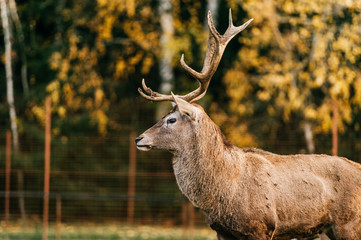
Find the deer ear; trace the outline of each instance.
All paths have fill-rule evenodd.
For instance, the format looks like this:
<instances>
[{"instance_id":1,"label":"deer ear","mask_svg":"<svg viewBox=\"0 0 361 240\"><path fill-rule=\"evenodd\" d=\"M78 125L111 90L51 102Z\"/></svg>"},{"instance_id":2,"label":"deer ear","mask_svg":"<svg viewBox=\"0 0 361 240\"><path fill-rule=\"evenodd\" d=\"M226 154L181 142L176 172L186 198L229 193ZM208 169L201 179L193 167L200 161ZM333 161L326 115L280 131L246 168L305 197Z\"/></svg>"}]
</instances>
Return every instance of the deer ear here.
<instances>
[{"instance_id":1,"label":"deer ear","mask_svg":"<svg viewBox=\"0 0 361 240\"><path fill-rule=\"evenodd\" d=\"M174 102L177 106L179 111L182 115L184 115L188 117L192 120L195 120L196 116L196 109L193 105L182 99L176 96L171 92L171 94L174 100Z\"/></svg>"}]
</instances>

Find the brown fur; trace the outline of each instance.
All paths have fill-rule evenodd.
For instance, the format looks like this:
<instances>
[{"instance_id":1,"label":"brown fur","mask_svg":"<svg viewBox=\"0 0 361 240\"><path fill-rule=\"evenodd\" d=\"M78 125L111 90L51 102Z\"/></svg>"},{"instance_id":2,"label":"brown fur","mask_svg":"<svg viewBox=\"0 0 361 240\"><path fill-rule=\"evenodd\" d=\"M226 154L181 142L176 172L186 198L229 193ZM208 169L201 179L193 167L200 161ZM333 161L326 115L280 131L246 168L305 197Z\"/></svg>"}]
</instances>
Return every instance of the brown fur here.
<instances>
[{"instance_id":1,"label":"brown fur","mask_svg":"<svg viewBox=\"0 0 361 240\"><path fill-rule=\"evenodd\" d=\"M280 155L253 148L239 148L230 144L225 138L219 129L203 110L200 106L175 99L179 108L171 112L158 123L140 136L137 140L137 145L140 150L149 150L153 148L165 149L171 151L174 155L172 162L175 175L180 189L194 205L200 208L208 218L210 225L217 233L218 239L288 239L296 237L309 237L322 232L324 229L331 228L337 239L361 239L361 166L344 158L325 155ZM171 124L166 121L171 118L175 118L176 122Z\"/></svg>"}]
</instances>

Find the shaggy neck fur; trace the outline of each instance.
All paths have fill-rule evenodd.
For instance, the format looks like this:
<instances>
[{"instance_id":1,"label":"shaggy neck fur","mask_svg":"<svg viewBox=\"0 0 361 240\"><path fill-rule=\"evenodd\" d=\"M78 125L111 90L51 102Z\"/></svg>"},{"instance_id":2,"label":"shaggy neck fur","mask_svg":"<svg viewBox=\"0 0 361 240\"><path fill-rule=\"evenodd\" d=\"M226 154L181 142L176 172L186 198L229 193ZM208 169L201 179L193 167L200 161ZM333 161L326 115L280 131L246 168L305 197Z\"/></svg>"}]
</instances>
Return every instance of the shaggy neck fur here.
<instances>
[{"instance_id":1,"label":"shaggy neck fur","mask_svg":"<svg viewBox=\"0 0 361 240\"><path fill-rule=\"evenodd\" d=\"M221 206L224 199L224 181L223 177L228 175L226 173L232 174L235 170L232 166L232 161L228 160L233 151L237 148L226 141L224 136L218 127L212 122L206 114L199 121L195 127L191 137L186 145L180 146L180 149L174 153L173 166L178 185L182 191L194 205L207 212L211 209L220 209L214 206L216 202ZM240 166L239 162L237 165Z\"/></svg>"}]
</instances>

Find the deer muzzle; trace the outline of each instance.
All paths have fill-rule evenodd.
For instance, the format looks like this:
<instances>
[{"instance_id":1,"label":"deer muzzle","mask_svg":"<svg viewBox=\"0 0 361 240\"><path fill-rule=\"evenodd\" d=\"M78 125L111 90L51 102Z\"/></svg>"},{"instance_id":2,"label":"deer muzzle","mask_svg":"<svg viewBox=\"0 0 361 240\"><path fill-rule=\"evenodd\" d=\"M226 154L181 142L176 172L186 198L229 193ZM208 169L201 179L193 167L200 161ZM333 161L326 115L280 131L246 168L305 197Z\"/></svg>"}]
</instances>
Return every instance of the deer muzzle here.
<instances>
[{"instance_id":1,"label":"deer muzzle","mask_svg":"<svg viewBox=\"0 0 361 240\"><path fill-rule=\"evenodd\" d=\"M144 151L148 151L152 149L152 146L143 135L141 135L135 139L135 142L138 150Z\"/></svg>"}]
</instances>

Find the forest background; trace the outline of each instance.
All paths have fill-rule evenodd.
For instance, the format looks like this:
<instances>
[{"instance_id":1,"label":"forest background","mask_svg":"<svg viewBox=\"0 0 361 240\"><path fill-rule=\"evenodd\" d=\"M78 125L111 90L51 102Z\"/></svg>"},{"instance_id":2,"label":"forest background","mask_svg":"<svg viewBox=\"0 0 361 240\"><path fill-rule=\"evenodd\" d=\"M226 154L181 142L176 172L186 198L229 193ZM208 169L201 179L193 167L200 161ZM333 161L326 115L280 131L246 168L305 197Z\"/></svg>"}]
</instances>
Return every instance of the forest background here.
<instances>
[{"instance_id":1,"label":"forest background","mask_svg":"<svg viewBox=\"0 0 361 240\"><path fill-rule=\"evenodd\" d=\"M196 88L198 83L189 77L178 63L183 52L186 62L195 69L201 69L207 44L208 32L206 17L207 11L211 8L216 27L222 34L228 26L228 9L231 8L235 25L240 25L250 18L254 18L253 22L229 44L205 97L199 102L232 143L238 146L252 146L282 154L295 153L322 153L331 154L332 139L331 135L333 111L336 102L338 112L339 154L361 163L361 2L354 0L229 0L225 1L213 0L194 1L190 0L76 0L41 1L31 0L17 1L1 0L2 12L6 6L7 14L3 14L2 23L4 28L4 16L8 16L8 34L11 45L10 54L6 54L6 31L1 31L0 46L1 55L0 78L0 155L5 156L5 131L12 129L15 154L12 165L14 169L42 169L45 113L44 102L48 95L52 101L52 171L122 171L128 168L128 140L129 132L140 133L152 125L161 115L170 110L170 104L151 103L140 97L137 90L143 77L152 89L165 93L184 94ZM138 172L172 172L168 154L156 151L146 155L139 153L140 158L144 159L137 167ZM80 185L79 179L68 177L60 180L70 186L66 191ZM106 183L93 183L85 188L102 192ZM10 62L12 70L12 80L10 85L5 65ZM166 183L152 182L162 187ZM90 184L88 179L82 185ZM56 185L50 188L56 190Z\"/></svg>"}]
</instances>

